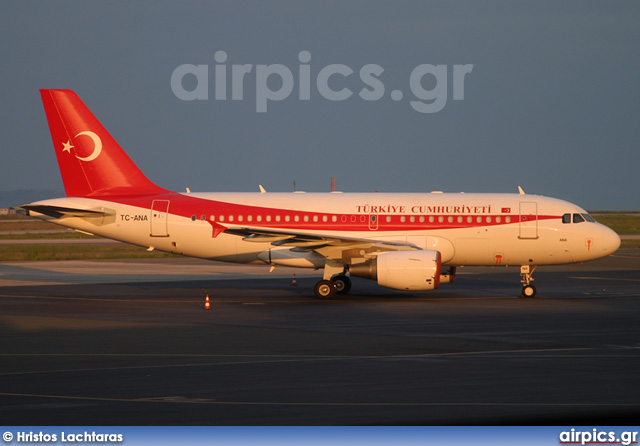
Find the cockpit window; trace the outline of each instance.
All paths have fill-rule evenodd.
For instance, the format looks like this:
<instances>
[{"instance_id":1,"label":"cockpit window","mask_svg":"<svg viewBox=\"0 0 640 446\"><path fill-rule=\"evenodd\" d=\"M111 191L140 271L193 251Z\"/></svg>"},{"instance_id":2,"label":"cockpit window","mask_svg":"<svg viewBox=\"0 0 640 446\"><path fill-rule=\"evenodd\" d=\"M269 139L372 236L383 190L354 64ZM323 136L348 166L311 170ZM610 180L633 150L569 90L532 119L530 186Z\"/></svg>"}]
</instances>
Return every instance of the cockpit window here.
<instances>
[{"instance_id":1,"label":"cockpit window","mask_svg":"<svg viewBox=\"0 0 640 446\"><path fill-rule=\"evenodd\" d=\"M573 214L567 213L562 216L562 223L566 224L571 223L579 223L587 221L588 222L595 222L595 219L587 213L580 214L578 213Z\"/></svg>"},{"instance_id":2,"label":"cockpit window","mask_svg":"<svg viewBox=\"0 0 640 446\"><path fill-rule=\"evenodd\" d=\"M588 214L586 213L582 214L582 215L588 223L589 222L595 222L595 219Z\"/></svg>"}]
</instances>

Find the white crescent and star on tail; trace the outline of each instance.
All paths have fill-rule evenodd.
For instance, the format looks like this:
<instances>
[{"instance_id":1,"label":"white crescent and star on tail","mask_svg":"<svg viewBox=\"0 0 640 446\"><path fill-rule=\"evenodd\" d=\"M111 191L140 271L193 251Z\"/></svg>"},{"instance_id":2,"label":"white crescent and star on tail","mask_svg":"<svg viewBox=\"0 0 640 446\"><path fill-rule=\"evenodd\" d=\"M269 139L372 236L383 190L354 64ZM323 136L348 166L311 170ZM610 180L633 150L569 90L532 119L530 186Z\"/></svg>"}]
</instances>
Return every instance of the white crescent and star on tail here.
<instances>
[{"instance_id":1,"label":"white crescent and star on tail","mask_svg":"<svg viewBox=\"0 0 640 446\"><path fill-rule=\"evenodd\" d=\"M92 139L94 146L92 153L88 156L84 157L75 156L79 161L89 162L94 160L101 154L102 148L102 142L99 136L93 132L89 131L84 131L75 135L75 139L76 138L83 135L90 137ZM75 147L69 139L66 143L63 143L63 147L62 151L65 152L71 153L71 149Z\"/></svg>"}]
</instances>

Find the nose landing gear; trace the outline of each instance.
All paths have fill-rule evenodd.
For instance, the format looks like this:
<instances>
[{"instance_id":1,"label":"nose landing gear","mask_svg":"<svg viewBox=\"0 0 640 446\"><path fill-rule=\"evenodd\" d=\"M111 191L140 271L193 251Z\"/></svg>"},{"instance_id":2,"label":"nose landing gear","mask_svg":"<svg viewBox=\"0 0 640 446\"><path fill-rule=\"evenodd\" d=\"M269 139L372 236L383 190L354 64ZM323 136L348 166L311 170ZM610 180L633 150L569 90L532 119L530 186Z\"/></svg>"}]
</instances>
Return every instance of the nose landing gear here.
<instances>
[{"instance_id":1,"label":"nose landing gear","mask_svg":"<svg viewBox=\"0 0 640 446\"><path fill-rule=\"evenodd\" d=\"M534 280L532 276L537 266L523 265L522 264L520 272L521 276L521 281L523 285L522 293L520 297L525 298L534 298L538 297L536 287L530 284Z\"/></svg>"}]
</instances>

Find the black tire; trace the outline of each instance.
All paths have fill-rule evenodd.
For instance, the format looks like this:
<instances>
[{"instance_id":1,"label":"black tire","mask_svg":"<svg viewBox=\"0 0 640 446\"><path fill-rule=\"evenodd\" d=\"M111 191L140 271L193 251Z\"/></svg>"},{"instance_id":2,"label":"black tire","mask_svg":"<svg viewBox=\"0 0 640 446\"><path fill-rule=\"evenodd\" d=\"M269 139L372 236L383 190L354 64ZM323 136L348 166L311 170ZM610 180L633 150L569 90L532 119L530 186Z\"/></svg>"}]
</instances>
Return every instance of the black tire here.
<instances>
[{"instance_id":1,"label":"black tire","mask_svg":"<svg viewBox=\"0 0 640 446\"><path fill-rule=\"evenodd\" d=\"M527 285L523 287L521 297L526 298L534 298L538 297L536 288L532 285Z\"/></svg>"},{"instance_id":2,"label":"black tire","mask_svg":"<svg viewBox=\"0 0 640 446\"><path fill-rule=\"evenodd\" d=\"M335 285L332 281L328 280L322 280L317 282L315 286L315 294L317 298L322 299L329 299L333 298L337 294L337 290Z\"/></svg>"},{"instance_id":3,"label":"black tire","mask_svg":"<svg viewBox=\"0 0 640 446\"><path fill-rule=\"evenodd\" d=\"M331 280L334 284L338 294L346 294L350 291L351 287L351 281L349 277L343 274L335 275Z\"/></svg>"}]
</instances>

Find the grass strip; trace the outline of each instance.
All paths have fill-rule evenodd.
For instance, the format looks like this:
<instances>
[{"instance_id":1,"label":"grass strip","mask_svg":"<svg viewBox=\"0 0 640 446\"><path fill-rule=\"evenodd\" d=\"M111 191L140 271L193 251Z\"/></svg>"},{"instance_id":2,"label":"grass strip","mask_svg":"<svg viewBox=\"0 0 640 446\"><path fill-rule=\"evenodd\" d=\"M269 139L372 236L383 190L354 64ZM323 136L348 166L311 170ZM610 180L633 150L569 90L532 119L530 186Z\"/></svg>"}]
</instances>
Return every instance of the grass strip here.
<instances>
[{"instance_id":1,"label":"grass strip","mask_svg":"<svg viewBox=\"0 0 640 446\"><path fill-rule=\"evenodd\" d=\"M72 245L26 245L20 245L0 246L0 261L33 261L66 260L109 259L161 258L180 257L178 255L156 251L148 252L145 248L125 245L121 246Z\"/></svg>"}]
</instances>

